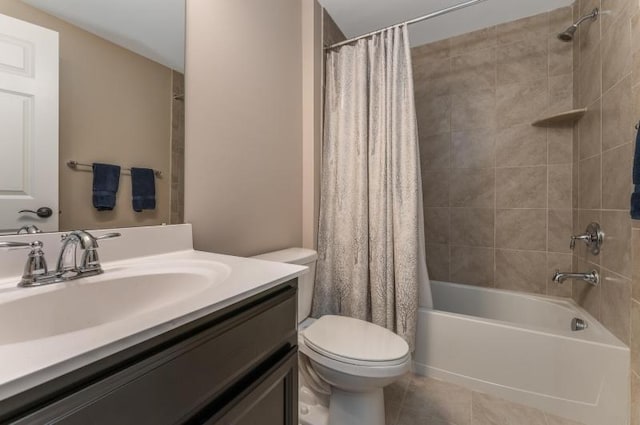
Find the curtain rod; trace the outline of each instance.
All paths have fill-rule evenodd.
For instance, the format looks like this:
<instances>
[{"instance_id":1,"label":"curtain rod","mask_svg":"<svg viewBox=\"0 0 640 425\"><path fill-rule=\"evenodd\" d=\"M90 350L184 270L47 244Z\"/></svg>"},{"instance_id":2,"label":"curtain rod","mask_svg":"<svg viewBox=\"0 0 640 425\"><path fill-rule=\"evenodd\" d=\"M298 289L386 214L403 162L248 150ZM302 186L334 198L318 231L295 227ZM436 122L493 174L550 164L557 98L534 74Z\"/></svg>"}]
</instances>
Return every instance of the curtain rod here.
<instances>
[{"instance_id":1,"label":"curtain rod","mask_svg":"<svg viewBox=\"0 0 640 425\"><path fill-rule=\"evenodd\" d=\"M464 2L421 16L417 18L399 23L362 35L328 46L324 47L325 50L329 50L366 38L384 31L388 29L404 25L409 25L420 22L446 14L451 12L471 6L487 0L469 0Z\"/></svg>"}]
</instances>

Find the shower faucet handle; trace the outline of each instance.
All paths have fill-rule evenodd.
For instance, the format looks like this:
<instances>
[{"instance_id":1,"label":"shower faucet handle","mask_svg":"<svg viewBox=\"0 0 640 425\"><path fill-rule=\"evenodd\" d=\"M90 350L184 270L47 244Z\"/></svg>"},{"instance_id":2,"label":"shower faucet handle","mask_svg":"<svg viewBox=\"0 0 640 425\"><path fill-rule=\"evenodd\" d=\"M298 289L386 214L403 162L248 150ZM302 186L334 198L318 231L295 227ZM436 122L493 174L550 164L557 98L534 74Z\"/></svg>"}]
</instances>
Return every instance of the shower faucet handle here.
<instances>
[{"instance_id":1,"label":"shower faucet handle","mask_svg":"<svg viewBox=\"0 0 640 425\"><path fill-rule=\"evenodd\" d=\"M594 255L598 255L601 247L604 241L604 234L601 229L599 223L593 222L588 225L584 234L576 235L571 235L570 247L571 251L575 249L576 241L580 240L584 241L588 248L590 248L590 252Z\"/></svg>"}]
</instances>

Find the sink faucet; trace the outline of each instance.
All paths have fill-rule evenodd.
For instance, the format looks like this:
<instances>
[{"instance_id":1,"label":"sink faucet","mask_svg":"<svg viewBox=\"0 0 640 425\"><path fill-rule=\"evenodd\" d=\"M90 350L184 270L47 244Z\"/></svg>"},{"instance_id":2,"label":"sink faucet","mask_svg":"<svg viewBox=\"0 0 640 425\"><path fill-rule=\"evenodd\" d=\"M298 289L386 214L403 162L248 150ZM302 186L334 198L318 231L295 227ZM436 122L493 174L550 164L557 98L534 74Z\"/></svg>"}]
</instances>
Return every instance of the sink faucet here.
<instances>
[{"instance_id":1,"label":"sink faucet","mask_svg":"<svg viewBox=\"0 0 640 425\"><path fill-rule=\"evenodd\" d=\"M100 264L97 250L98 246L98 240L119 237L121 233L109 233L96 238L88 232L83 230L76 230L62 236L63 243L58 257L56 269L56 274L60 276L70 272L74 273L78 276L86 276L99 274L103 272L102 268ZM83 251L83 253L80 265L78 266L76 254L78 245ZM67 257L71 254L73 255L73 264L66 264Z\"/></svg>"},{"instance_id":2,"label":"sink faucet","mask_svg":"<svg viewBox=\"0 0 640 425\"><path fill-rule=\"evenodd\" d=\"M585 281L594 286L598 286L600 278L599 274L596 270L586 273L577 273L561 272L557 269L553 277L553 281L560 284L564 283L568 279L572 279L581 280Z\"/></svg>"},{"instance_id":3,"label":"sink faucet","mask_svg":"<svg viewBox=\"0 0 640 425\"><path fill-rule=\"evenodd\" d=\"M98 240L120 237L121 233L109 233L96 238L87 231L78 230L62 236L63 244L58 258L56 270L49 273L42 248L43 244L39 241L31 242L0 242L0 248L29 248L30 250L21 281L17 286L24 287L34 287L78 279L103 273L97 250L98 246ZM76 253L78 246L84 251L79 267L76 260ZM67 264L66 258L73 254L73 264Z\"/></svg>"}]
</instances>

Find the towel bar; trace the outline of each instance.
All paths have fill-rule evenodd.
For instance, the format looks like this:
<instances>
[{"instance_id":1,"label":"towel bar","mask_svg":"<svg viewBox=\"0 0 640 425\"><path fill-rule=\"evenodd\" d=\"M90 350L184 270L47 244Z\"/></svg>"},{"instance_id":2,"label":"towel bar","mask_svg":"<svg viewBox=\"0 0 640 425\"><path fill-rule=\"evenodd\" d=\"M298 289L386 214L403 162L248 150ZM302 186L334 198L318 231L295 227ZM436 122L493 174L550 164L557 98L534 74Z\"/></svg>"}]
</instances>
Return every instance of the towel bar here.
<instances>
[{"instance_id":1,"label":"towel bar","mask_svg":"<svg viewBox=\"0 0 640 425\"><path fill-rule=\"evenodd\" d=\"M67 166L75 170L82 171L91 171L89 170L79 170L78 168L79 166L88 167L92 167L92 164L89 164L81 163L77 161L73 160L69 160L68 162L67 160ZM162 172L158 170L154 170L154 173L157 178L162 178ZM123 171L129 171L130 173L131 169L129 168L122 168Z\"/></svg>"}]
</instances>

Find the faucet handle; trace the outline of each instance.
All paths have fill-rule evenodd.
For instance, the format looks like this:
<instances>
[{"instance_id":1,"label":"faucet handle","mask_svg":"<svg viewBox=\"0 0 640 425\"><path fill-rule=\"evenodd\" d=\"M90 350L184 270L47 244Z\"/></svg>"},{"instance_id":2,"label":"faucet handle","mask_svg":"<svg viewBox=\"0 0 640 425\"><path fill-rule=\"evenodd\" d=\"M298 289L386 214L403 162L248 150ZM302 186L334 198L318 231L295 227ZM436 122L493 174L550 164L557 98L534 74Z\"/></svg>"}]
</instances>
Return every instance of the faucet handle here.
<instances>
[{"instance_id":1,"label":"faucet handle","mask_svg":"<svg viewBox=\"0 0 640 425\"><path fill-rule=\"evenodd\" d=\"M106 239L116 238L121 236L121 233L115 232L111 233L108 233L94 238L97 240L101 240Z\"/></svg>"},{"instance_id":2,"label":"faucet handle","mask_svg":"<svg viewBox=\"0 0 640 425\"><path fill-rule=\"evenodd\" d=\"M48 269L43 250L43 243L40 241L34 241L32 242L0 242L0 248L26 248L31 249L28 255L27 261L25 265L22 278L18 286L31 286L38 278L48 274Z\"/></svg>"},{"instance_id":3,"label":"faucet handle","mask_svg":"<svg viewBox=\"0 0 640 425\"><path fill-rule=\"evenodd\" d=\"M23 248L40 249L43 247L43 243L41 241L25 242L13 242L10 241L6 242L0 242L0 248Z\"/></svg>"}]
</instances>

